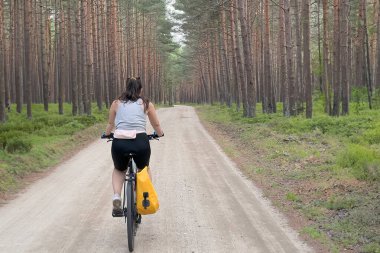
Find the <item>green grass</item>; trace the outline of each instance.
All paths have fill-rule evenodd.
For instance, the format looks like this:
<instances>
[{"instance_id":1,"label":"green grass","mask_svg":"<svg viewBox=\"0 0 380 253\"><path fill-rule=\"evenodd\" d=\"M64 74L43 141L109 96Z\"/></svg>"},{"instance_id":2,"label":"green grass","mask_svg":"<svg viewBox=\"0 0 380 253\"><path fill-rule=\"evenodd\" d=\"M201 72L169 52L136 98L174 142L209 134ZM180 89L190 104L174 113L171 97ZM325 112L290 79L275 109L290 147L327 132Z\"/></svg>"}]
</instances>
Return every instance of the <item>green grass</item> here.
<instances>
[{"instance_id":1,"label":"green grass","mask_svg":"<svg viewBox=\"0 0 380 253\"><path fill-rule=\"evenodd\" d=\"M64 111L68 113L61 115L58 114L58 105L54 104L49 104L49 112L44 112L43 105L35 104L32 107L33 116L31 120L27 120L25 109L20 115L13 106L11 112L7 114L8 120L5 124L0 124L0 193L12 192L18 189L24 177L30 173L42 171L49 167L58 163L67 153L100 135L107 117L107 110L100 111L93 105L93 111L91 116L84 115L75 117L71 115L71 107L68 103L64 105Z\"/></svg>"},{"instance_id":2,"label":"green grass","mask_svg":"<svg viewBox=\"0 0 380 253\"><path fill-rule=\"evenodd\" d=\"M306 119L303 115L288 118L283 116L281 112L270 115L262 114L259 104L256 118L244 118L241 113L236 112L236 108L229 108L225 106L203 106L202 110L207 116L207 120L215 124L234 125L241 139L250 139L252 135L256 135L260 138L266 138L265 146L270 147L275 147L277 143L272 143L269 137L273 132L284 135L289 139L286 146L286 150L279 149L270 155L273 159L282 156L288 156L294 160L302 159L310 155L304 148L299 146L296 139L294 141L294 135L302 137L307 134L313 138L318 139L322 136L332 136L340 141L343 146L339 151L339 160L334 162L342 169L350 169L351 175L361 180L380 181L380 110L364 110L357 114L339 117L331 117L321 112L316 112L313 119ZM253 129L253 123L255 126L255 131L249 131ZM317 156L319 151L315 151Z\"/></svg>"},{"instance_id":3,"label":"green grass","mask_svg":"<svg viewBox=\"0 0 380 253\"><path fill-rule=\"evenodd\" d=\"M351 112L348 116L330 117L323 112L323 104L319 101L315 101L313 119L307 119L302 115L288 118L283 116L281 110L277 113L269 115L263 114L259 103L256 108L257 118L243 118L242 109L238 112L235 107L229 108L223 105L208 105L196 106L202 121L210 124L229 140L224 140L223 149L235 151L232 158L237 160L243 170L254 180L264 187L266 194L272 197L281 210L287 210L290 204L293 210L302 214L306 220L311 221L314 225L305 227L302 232L322 243L332 252L339 252L346 247L357 252L380 252L380 198L380 107L376 103L378 109L369 110L362 99L351 103Z\"/></svg>"},{"instance_id":4,"label":"green grass","mask_svg":"<svg viewBox=\"0 0 380 253\"><path fill-rule=\"evenodd\" d=\"M290 192L286 194L286 199L293 202L301 202L300 197L295 194L291 192Z\"/></svg>"}]
</instances>

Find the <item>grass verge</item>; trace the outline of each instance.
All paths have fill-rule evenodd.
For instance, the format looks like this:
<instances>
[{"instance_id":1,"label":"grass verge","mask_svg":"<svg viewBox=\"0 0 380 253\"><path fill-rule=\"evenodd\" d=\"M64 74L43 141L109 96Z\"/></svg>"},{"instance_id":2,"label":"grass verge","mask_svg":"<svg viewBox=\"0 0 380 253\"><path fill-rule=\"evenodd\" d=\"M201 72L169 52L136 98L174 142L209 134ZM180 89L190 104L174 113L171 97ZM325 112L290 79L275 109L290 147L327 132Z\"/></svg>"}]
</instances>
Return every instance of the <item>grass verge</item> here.
<instances>
[{"instance_id":1,"label":"grass verge","mask_svg":"<svg viewBox=\"0 0 380 253\"><path fill-rule=\"evenodd\" d=\"M284 118L281 113L269 115L258 113L257 118L245 118L233 108L222 106L195 106L200 118L211 134L219 137L215 138L226 152L255 183L263 189L265 195L271 199L273 204L289 216L290 222L310 240L317 241L316 250L322 252L380 252L380 142L380 111L360 110L349 116L334 118L324 115L322 107L316 104L316 112L313 119L309 120L301 116L292 118Z\"/></svg>"},{"instance_id":2,"label":"grass verge","mask_svg":"<svg viewBox=\"0 0 380 253\"><path fill-rule=\"evenodd\" d=\"M33 173L37 173L45 171L49 168L59 163L66 157L73 154L84 146L100 136L100 132L104 131L107 112L106 110L100 111L94 106L92 116L86 116L58 115L58 105L50 104L50 112L45 112L42 105L37 104L32 106L33 118L27 121L25 112L20 114L16 112L14 107L8 115L8 121L4 124L0 124L0 198L4 200L11 194L19 190L26 178ZM71 108L69 104L65 104L64 111L70 112Z\"/></svg>"}]
</instances>

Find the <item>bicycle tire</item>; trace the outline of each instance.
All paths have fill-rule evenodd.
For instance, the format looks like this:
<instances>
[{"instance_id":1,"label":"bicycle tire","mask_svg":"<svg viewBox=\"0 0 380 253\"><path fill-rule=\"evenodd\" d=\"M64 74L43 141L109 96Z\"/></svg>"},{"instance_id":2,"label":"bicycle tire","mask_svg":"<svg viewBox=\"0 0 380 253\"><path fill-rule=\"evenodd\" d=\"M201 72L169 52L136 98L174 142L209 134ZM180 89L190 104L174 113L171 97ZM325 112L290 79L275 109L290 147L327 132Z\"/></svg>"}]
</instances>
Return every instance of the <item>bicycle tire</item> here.
<instances>
[{"instance_id":1,"label":"bicycle tire","mask_svg":"<svg viewBox=\"0 0 380 253\"><path fill-rule=\"evenodd\" d=\"M128 180L127 187L127 225L128 243L129 251L133 253L134 247L134 243L135 223L135 219L134 204L133 202L134 198L133 193L134 193L133 188L133 182L129 181Z\"/></svg>"}]
</instances>

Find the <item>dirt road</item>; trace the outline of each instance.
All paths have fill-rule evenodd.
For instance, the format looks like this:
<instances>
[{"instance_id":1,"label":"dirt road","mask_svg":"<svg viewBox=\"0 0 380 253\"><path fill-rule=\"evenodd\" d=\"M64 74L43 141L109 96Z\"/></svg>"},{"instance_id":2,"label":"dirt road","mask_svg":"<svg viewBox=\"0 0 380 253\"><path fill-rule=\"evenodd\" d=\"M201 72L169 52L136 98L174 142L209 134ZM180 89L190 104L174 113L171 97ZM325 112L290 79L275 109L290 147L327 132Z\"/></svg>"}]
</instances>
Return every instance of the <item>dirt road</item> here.
<instances>
[{"instance_id":1,"label":"dirt road","mask_svg":"<svg viewBox=\"0 0 380 253\"><path fill-rule=\"evenodd\" d=\"M159 117L166 135L160 141L151 141L152 151L151 164L154 183L160 199L160 211L153 215L143 217L135 242L135 252L292 252L313 252L310 248L298 239L296 233L287 227L284 219L261 197L261 193L236 168L222 152L201 125L192 107L178 106L159 110ZM50 174L32 185L18 197L0 208L0 252L127 252L126 227L122 218L111 218L111 204L112 192L111 181L112 161L110 155L110 144L103 140L98 140L58 167Z\"/></svg>"}]
</instances>

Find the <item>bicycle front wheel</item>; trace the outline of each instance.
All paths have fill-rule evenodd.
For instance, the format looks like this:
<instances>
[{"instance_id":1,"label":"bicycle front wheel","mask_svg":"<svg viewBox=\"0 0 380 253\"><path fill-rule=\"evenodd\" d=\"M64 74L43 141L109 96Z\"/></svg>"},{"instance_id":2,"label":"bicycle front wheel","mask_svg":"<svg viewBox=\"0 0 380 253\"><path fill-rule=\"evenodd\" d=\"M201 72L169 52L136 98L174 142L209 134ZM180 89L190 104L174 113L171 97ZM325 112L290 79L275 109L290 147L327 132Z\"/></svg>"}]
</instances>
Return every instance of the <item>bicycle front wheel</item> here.
<instances>
[{"instance_id":1,"label":"bicycle front wheel","mask_svg":"<svg viewBox=\"0 0 380 253\"><path fill-rule=\"evenodd\" d=\"M127 184L127 224L128 244L129 250L131 253L134 249L134 236L136 227L135 216L135 202L133 186L133 182L129 181Z\"/></svg>"}]
</instances>

